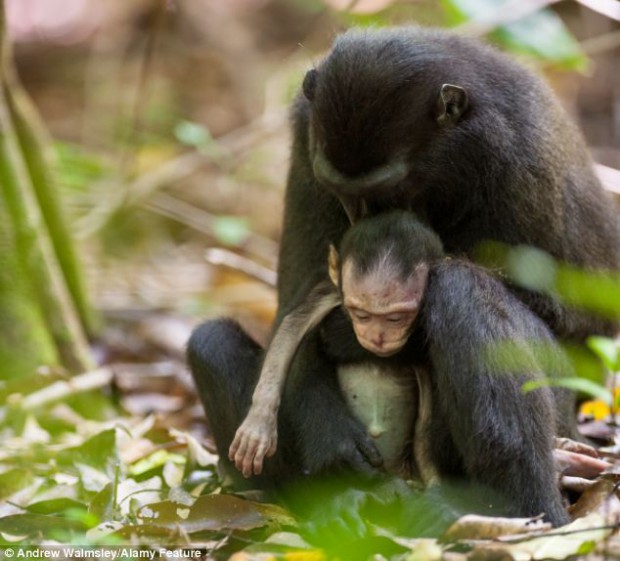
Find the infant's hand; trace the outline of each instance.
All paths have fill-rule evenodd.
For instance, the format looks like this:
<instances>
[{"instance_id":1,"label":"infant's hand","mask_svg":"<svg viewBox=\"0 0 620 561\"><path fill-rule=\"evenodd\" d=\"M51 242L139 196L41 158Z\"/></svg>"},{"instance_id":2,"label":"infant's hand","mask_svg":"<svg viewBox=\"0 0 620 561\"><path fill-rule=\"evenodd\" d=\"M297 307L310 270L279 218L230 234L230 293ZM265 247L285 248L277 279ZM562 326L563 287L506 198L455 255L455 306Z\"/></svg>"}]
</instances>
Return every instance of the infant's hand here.
<instances>
[{"instance_id":1,"label":"infant's hand","mask_svg":"<svg viewBox=\"0 0 620 561\"><path fill-rule=\"evenodd\" d=\"M236 433L233 441L229 449L229 458L246 479L253 474L260 475L263 467L264 456L272 457L275 453L277 448L277 414L272 411L267 412L251 409Z\"/></svg>"}]
</instances>

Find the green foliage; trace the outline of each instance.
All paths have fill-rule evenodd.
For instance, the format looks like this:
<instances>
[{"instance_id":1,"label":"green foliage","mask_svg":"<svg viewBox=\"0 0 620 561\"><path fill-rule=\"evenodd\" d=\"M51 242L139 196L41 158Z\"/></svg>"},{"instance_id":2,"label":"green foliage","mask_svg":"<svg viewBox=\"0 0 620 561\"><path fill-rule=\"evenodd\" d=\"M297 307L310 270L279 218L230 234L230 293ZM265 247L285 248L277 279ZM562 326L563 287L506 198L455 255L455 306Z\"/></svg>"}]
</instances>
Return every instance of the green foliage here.
<instances>
[{"instance_id":1,"label":"green foliage","mask_svg":"<svg viewBox=\"0 0 620 561\"><path fill-rule=\"evenodd\" d=\"M598 336L591 336L587 342L588 346L600 359L607 369L611 372L620 372L620 342L609 338Z\"/></svg>"},{"instance_id":2,"label":"green foliage","mask_svg":"<svg viewBox=\"0 0 620 561\"><path fill-rule=\"evenodd\" d=\"M213 142L213 139L209 131L202 125L196 123L185 121L181 121L175 128L175 137L183 144L196 148L202 148Z\"/></svg>"},{"instance_id":3,"label":"green foliage","mask_svg":"<svg viewBox=\"0 0 620 561\"><path fill-rule=\"evenodd\" d=\"M58 181L60 187L66 189L74 194L83 194L88 193L90 187L97 181L104 179L111 169L102 160L94 154L82 149L78 146L67 142L55 142L54 145L56 156L56 167L58 175L61 181Z\"/></svg>"},{"instance_id":4,"label":"green foliage","mask_svg":"<svg viewBox=\"0 0 620 561\"><path fill-rule=\"evenodd\" d=\"M611 404L613 400L611 393L599 384L583 378L577 377L564 377L556 379L550 379L548 378L526 382L522 387L524 392L532 391L542 387L562 387L573 391L577 393L584 394L600 400L607 404Z\"/></svg>"},{"instance_id":5,"label":"green foliage","mask_svg":"<svg viewBox=\"0 0 620 561\"><path fill-rule=\"evenodd\" d=\"M107 420L101 421L95 406L78 412L64 398L62 407L56 407L54 385L59 382L55 376L33 376L21 385L6 383L0 414L0 431L3 435L3 446L0 452L0 511L0 543L14 546L47 543L94 545L129 543L140 544L177 544L177 534L222 537L233 534L245 535L251 532L270 532L296 524L289 514L279 507L251 502L233 496L212 494L220 484L215 470L217 457L207 451L189 434L173 430L165 432L154 426L154 420L129 418L116 408ZM56 415L66 420L52 431L42 428L53 424L43 421ZM72 397L88 404L91 393L74 393ZM81 387L79 375L71 388ZM28 403L40 404L31 412ZM143 454L134 454L137 446Z\"/></svg>"},{"instance_id":6,"label":"green foliage","mask_svg":"<svg viewBox=\"0 0 620 561\"><path fill-rule=\"evenodd\" d=\"M539 249L528 246L511 246L498 242L485 242L476 249L476 260L485 266L494 269L499 269L512 281L518 285L528 289L545 293L568 306L612 320L620 320L620 275L612 272L590 272L569 264L556 261L548 254Z\"/></svg>"},{"instance_id":7,"label":"green foliage","mask_svg":"<svg viewBox=\"0 0 620 561\"><path fill-rule=\"evenodd\" d=\"M531 391L541 387L553 386L566 388L578 393L597 398L606 403L611 404L612 400L611 393L604 388L606 376L597 359L579 347L565 345L561 352L555 344L533 341L522 342L516 341L504 341L494 344L485 349L484 360L493 365L490 369L512 375L532 372L547 373L548 377L524 383L522 387L523 391Z\"/></svg>"},{"instance_id":8,"label":"green foliage","mask_svg":"<svg viewBox=\"0 0 620 561\"><path fill-rule=\"evenodd\" d=\"M500 26L491 33L491 37L498 41L502 46L515 53L526 55L539 60L553 63L564 69L573 70L584 70L587 65L587 59L576 40L567 29L560 17L550 9L542 9L510 23ZM510 3L510 0L441 0L450 24L457 25L479 21L484 23L489 14L499 14L503 5Z\"/></svg>"},{"instance_id":9,"label":"green foliage","mask_svg":"<svg viewBox=\"0 0 620 561\"><path fill-rule=\"evenodd\" d=\"M237 246L243 243L247 238L250 233L249 224L247 219L231 216L220 216L215 220L213 225L216 238L223 244L231 246Z\"/></svg>"},{"instance_id":10,"label":"green foliage","mask_svg":"<svg viewBox=\"0 0 620 561\"><path fill-rule=\"evenodd\" d=\"M551 8L543 8L517 19L495 27L489 32L490 37L506 50L518 55L522 55L539 62L549 63L561 69L583 71L587 69L588 60L577 41L564 24L561 18ZM339 17L346 26L377 27L398 23L417 21L424 24L457 26L480 23L483 27L494 17L501 18L506 15L505 8L513 0L441 0L440 5L443 10L443 22L441 15L434 13L434 8L431 3L412 4L396 2L390 3L382 9L370 10L359 13L355 11L355 3L351 2L351 9L339 13ZM311 4L321 4L317 1L305 0Z\"/></svg>"},{"instance_id":11,"label":"green foliage","mask_svg":"<svg viewBox=\"0 0 620 561\"><path fill-rule=\"evenodd\" d=\"M603 318L615 321L620 321L620 274L609 272L592 272L555 260L547 253L529 246L511 246L497 242L485 242L476 249L476 260L487 267L500 271L514 283L527 289L546 294L565 306ZM605 387L608 372L620 371L620 353L617 342L603 337L591 337L588 341L589 350L577 345L563 344L564 350L577 376L559 373L557 379L526 383L523 389L528 390L545 385L562 386L611 404L613 400L611 394ZM499 355L499 360L524 361L528 357L513 350L501 346L490 350ZM536 357L548 366L553 366L553 357L547 356L544 351ZM527 364L521 364L522 371L527 368Z\"/></svg>"},{"instance_id":12,"label":"green foliage","mask_svg":"<svg viewBox=\"0 0 620 561\"><path fill-rule=\"evenodd\" d=\"M224 156L225 152L213 137L208 129L203 125L197 123L186 121L181 121L176 126L174 130L175 136L179 142L187 146L194 148L207 156L216 159Z\"/></svg>"}]
</instances>

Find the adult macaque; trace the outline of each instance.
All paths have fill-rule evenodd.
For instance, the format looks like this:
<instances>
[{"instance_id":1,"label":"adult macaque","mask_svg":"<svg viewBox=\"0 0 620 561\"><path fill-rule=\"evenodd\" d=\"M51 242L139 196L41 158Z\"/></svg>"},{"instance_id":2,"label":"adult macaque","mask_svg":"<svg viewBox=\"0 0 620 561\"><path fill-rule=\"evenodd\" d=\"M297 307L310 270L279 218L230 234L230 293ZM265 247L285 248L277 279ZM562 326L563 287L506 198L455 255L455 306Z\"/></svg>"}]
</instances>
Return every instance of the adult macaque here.
<instances>
[{"instance_id":1,"label":"adult macaque","mask_svg":"<svg viewBox=\"0 0 620 561\"><path fill-rule=\"evenodd\" d=\"M319 324L330 311L341 303L361 346L368 350L364 358L337 364L340 387L353 414L363 422L384 458L386 471L407 477L417 473L428 482L442 476L463 475L505 497L516 515L531 516L542 513L557 526L568 519L556 484L552 453L555 433L561 429L556 411L568 402L556 402L549 388L523 394L520 389L523 382L550 374L539 361L534 347L544 341L549 346L544 352L558 355L557 369L565 366L550 334L541 322L500 284L479 268L458 260L444 260L440 239L408 212L396 211L366 219L353 226L342 241L340 260L332 247L330 254L330 274L335 287L330 291L323 286L310 292L311 298L284 319L272 342L248 415L231 446L230 458L248 476L262 472L264 456L275 454L277 405L293 353L306 332ZM488 353L504 341L517 345L518 353L508 358L509 370ZM429 389L418 393L415 372L428 373ZM415 357L415 346L426 340L428 354ZM441 394L436 391L441 383L459 390ZM475 455L480 460L475 463L464 460ZM485 430L472 430L480 422ZM453 338L453 329L458 327L458 338ZM379 418L373 414L377 409L384 414Z\"/></svg>"},{"instance_id":2,"label":"adult macaque","mask_svg":"<svg viewBox=\"0 0 620 561\"><path fill-rule=\"evenodd\" d=\"M353 218L364 213L373 215L390 208L413 209L439 236L448 255L471 256L482 240L536 246L558 259L591 271L620 269L620 238L617 209L597 180L583 139L546 84L506 56L474 40L439 30L406 27L393 29L350 31L339 37L327 57L307 74L293 109L293 141L279 262L278 321L305 300L309 287L300 290L307 278L319 282L328 276L323 260L330 244L337 244L350 224L340 200ZM333 370L322 359L343 362L341 348L350 348L351 331L342 314L314 336L303 340L288 378L285 400L290 397L291 420L306 470L316 474L344 464L355 470L372 469L371 444L342 405ZM618 325L568 307L545 295L509 287L558 337L580 341L592 333L614 334ZM453 326L453 340L460 341L460 332ZM455 391L451 388L439 388L439 393Z\"/></svg>"},{"instance_id":3,"label":"adult macaque","mask_svg":"<svg viewBox=\"0 0 620 561\"><path fill-rule=\"evenodd\" d=\"M620 269L620 237L616 210L594 175L585 144L549 89L539 79L507 57L474 40L439 30L410 27L394 29L351 31L338 38L327 58L307 74L293 109L293 141L280 252L277 325L306 299L311 289L329 278L325 258L330 244L338 245L349 225L349 216L374 215L389 209L413 209L438 234L448 255L471 256L479 242L490 239L510 244L530 244L584 270ZM429 347L412 333L405 348L413 366L427 351L433 363L432 383L441 425L433 432L442 471L466 471L473 478L508 487L523 512L539 509L526 501L530 482L537 486L531 494L539 502L548 483L547 455L532 457L527 476L505 463L510 451L524 452L498 428L509 426L505 418L519 419L520 434L533 432L526 415L519 412L511 392L495 394L499 400L480 415L469 415L474 394L484 399L494 391L494 382L472 357L472 350L485 336L484 325L469 325L460 306L461 322L456 322L448 305L443 315L438 312L423 322L435 342ZM288 375L278 418L278 449L255 484L278 485L287 480L345 469L375 473L382 462L372 438L346 405L337 377L338 366L374 356L360 347L344 313L338 308L301 341ZM188 359L220 453L224 457L248 408L261 365L263 351L232 321L218 320L198 326L189 342ZM513 288L512 292L559 337L580 341L592 333L614 334L617 325L566 307L548 296ZM453 282L436 290L454 305L467 306L472 288L512 313L518 308L513 296L481 271L463 264L452 266ZM526 333L536 322L522 307L511 329L525 338L550 335L542 325ZM495 449L463 445L479 434L495 434L506 454L501 462ZM548 433L533 437L534 445L546 449ZM563 521L562 513L554 513L553 520Z\"/></svg>"}]
</instances>

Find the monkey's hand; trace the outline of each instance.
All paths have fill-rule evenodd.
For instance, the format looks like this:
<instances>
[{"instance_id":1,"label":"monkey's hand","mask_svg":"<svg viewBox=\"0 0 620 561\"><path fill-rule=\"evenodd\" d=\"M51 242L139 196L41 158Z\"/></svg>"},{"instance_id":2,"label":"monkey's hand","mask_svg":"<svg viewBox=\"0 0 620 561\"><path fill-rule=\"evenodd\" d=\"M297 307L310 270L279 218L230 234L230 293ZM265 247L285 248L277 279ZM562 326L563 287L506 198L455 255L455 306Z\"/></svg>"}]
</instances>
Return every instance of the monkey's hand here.
<instances>
[{"instance_id":1,"label":"monkey's hand","mask_svg":"<svg viewBox=\"0 0 620 561\"><path fill-rule=\"evenodd\" d=\"M229 458L246 479L253 474L258 475L262 473L264 458L273 456L277 448L277 408L267 406L259 407L252 406L246 417L236 433L229 450Z\"/></svg>"},{"instance_id":2,"label":"monkey's hand","mask_svg":"<svg viewBox=\"0 0 620 561\"><path fill-rule=\"evenodd\" d=\"M315 433L306 433L302 451L306 470L310 474L338 471L358 473L373 476L379 473L383 463L383 459L373 440L368 434L364 426L356 419L343 410L342 415L337 415L338 411L333 408L331 419L327 416L316 419L320 424ZM318 441L313 440L321 437Z\"/></svg>"}]
</instances>

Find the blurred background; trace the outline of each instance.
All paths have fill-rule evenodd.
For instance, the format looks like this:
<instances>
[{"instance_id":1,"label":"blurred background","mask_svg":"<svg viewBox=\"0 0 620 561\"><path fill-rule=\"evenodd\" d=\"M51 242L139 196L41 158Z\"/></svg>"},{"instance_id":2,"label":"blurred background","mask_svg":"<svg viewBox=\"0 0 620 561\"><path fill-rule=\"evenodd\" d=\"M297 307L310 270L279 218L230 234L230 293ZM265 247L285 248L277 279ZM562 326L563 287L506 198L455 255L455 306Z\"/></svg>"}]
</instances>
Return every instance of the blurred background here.
<instances>
[{"instance_id":1,"label":"blurred background","mask_svg":"<svg viewBox=\"0 0 620 561\"><path fill-rule=\"evenodd\" d=\"M9 140L0 169L13 170L13 178L4 176L8 215L0 242L7 250L0 287L1 380L27 377L41 364L57 364L79 373L101 364L145 363L148 380L156 367L172 377L185 377L184 347L193 326L204 318L223 315L236 317L259 343L267 340L276 305L275 274L289 152L288 109L305 72L319 61L338 33L352 26L379 26L409 23L447 27L489 40L547 78L584 132L606 187L620 193L620 2L616 0L264 0L6 0L3 69L7 115L2 127L16 132L14 151ZM116 379L129 386L134 377L117 374ZM159 409L147 399L146 412Z\"/></svg>"},{"instance_id":2,"label":"blurred background","mask_svg":"<svg viewBox=\"0 0 620 561\"><path fill-rule=\"evenodd\" d=\"M353 25L382 25L415 22L426 25L457 26L465 33L485 36L547 77L583 130L597 162L620 169L620 1L558 1L316 0L6 0L8 30L20 79L53 137L58 186L80 261L86 265L88 291L95 307L111 320L125 315L168 310L193 322L210 315L231 314L240 317L257 338L263 341L275 307L273 286L289 147L288 107L305 71L319 60L337 33ZM169 343L178 346L184 335L177 333Z\"/></svg>"}]
</instances>

